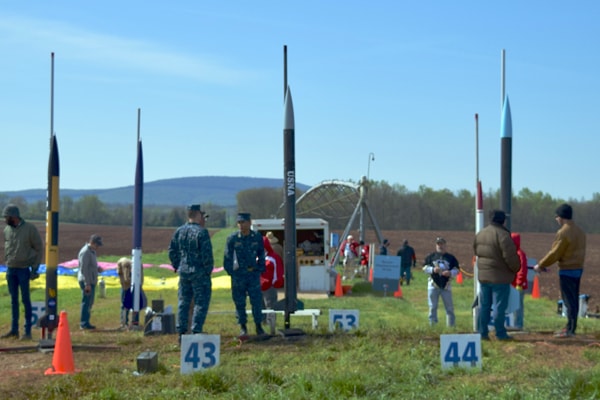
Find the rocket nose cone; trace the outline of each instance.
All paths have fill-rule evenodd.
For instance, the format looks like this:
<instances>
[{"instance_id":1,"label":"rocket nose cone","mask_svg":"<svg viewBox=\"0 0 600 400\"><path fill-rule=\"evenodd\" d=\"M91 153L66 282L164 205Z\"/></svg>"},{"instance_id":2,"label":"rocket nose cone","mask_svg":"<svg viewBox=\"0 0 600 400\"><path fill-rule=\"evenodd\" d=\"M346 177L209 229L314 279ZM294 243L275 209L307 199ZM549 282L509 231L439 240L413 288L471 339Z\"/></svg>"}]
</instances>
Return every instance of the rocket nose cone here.
<instances>
[{"instance_id":1,"label":"rocket nose cone","mask_svg":"<svg viewBox=\"0 0 600 400\"><path fill-rule=\"evenodd\" d=\"M290 87L289 89L289 85L286 92L284 107L284 129L294 129L295 124L294 119L293 102Z\"/></svg>"}]
</instances>

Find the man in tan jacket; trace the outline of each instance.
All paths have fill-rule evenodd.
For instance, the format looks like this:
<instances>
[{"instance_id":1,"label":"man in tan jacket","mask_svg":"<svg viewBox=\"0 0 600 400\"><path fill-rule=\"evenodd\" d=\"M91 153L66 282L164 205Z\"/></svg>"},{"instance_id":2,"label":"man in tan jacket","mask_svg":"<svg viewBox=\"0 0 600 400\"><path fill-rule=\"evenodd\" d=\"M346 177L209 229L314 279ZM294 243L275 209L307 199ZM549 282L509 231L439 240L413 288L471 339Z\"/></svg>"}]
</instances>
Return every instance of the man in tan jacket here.
<instances>
[{"instance_id":1,"label":"man in tan jacket","mask_svg":"<svg viewBox=\"0 0 600 400\"><path fill-rule=\"evenodd\" d=\"M555 334L556 337L565 338L574 336L577 325L577 319L579 311L579 294L580 284L585 256L586 246L586 238L585 234L572 220L572 207L568 204L563 204L557 208L555 218L560 227L556 234L551 250L542 258L534 268L536 272L544 271L557 261L559 270L559 278L562 298L567 308L567 324L565 328Z\"/></svg>"},{"instance_id":2,"label":"man in tan jacket","mask_svg":"<svg viewBox=\"0 0 600 400\"><path fill-rule=\"evenodd\" d=\"M503 210L491 210L490 215L491 223L477 234L474 241L474 252L477 257L478 277L480 285L479 302L480 306L479 323L479 331L483 340L489 340L489 331L488 326L490 319L493 302L496 306L494 324L497 340L510 340L513 338L508 335L505 326L505 315L508 304L510 285L521 266L516 247L508 230L504 226L506 216Z\"/></svg>"}]
</instances>

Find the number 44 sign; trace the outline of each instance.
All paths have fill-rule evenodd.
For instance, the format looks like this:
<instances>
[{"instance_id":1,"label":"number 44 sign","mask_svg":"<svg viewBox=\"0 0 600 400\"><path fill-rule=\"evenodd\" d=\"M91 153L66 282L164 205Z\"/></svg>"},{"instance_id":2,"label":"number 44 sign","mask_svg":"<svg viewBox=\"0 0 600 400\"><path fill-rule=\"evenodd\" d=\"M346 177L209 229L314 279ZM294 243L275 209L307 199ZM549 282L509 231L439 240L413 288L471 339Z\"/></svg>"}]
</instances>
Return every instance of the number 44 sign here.
<instances>
[{"instance_id":1,"label":"number 44 sign","mask_svg":"<svg viewBox=\"0 0 600 400\"><path fill-rule=\"evenodd\" d=\"M440 355L442 368L461 367L481 369L482 365L481 340L480 334L448 334L440 336Z\"/></svg>"},{"instance_id":2,"label":"number 44 sign","mask_svg":"<svg viewBox=\"0 0 600 400\"><path fill-rule=\"evenodd\" d=\"M181 340L181 351L180 372L184 374L196 372L208 368L213 367L219 364L220 352L220 335L192 334L194 335L182 335Z\"/></svg>"}]
</instances>

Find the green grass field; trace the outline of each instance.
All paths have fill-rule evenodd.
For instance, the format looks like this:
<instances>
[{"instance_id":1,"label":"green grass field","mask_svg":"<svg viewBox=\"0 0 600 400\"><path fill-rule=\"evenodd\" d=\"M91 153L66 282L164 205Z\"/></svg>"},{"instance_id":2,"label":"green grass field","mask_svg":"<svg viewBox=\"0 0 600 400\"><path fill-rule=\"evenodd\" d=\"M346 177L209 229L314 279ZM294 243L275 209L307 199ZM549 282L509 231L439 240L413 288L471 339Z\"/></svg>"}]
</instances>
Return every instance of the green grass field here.
<instances>
[{"instance_id":1,"label":"green grass field","mask_svg":"<svg viewBox=\"0 0 600 400\"><path fill-rule=\"evenodd\" d=\"M470 279L453 289L457 321L456 328L446 328L443 323L431 328L427 319L426 276L415 270L416 278L410 286L403 286L403 298L396 298L372 292L370 283L359 280L353 281L352 294L345 297L299 296L307 308L322 309L318 328L313 331L310 317L291 317L292 327L304 330L305 336L292 340L277 336L268 341L239 344L235 337L238 331L229 290L214 288L205 332L220 335L220 365L187 376L180 374L180 349L175 335L144 336L142 332L121 332L109 329L119 326L119 287L117 278L107 279L107 297L96 299L91 322L107 331L94 333L78 331L80 291L74 277L59 277L59 308L67 311L73 344L116 346L119 351L73 353L78 373L47 377L43 375L52 358L48 355L31 355L40 366L39 370L29 367L19 374L23 353L3 353L4 365L9 365L10 377L0 377L0 398L55 399L179 399L187 398L246 399L343 399L354 398L377 399L570 399L592 399L600 397L600 349L596 343L546 343L542 340L492 341L482 343L482 369L442 369L440 358L440 333L472 333L472 313L473 285ZM556 314L556 303L546 299L532 299L527 295L525 307L526 329L551 337L551 332L563 326L566 321ZM176 275L162 267L145 269L145 290L149 299L163 299L165 304L176 308ZM359 310L359 329L349 332L328 332L328 313L330 309ZM135 373L137 356L144 351L158 352L159 372L139 376ZM3 332L9 329L10 307L6 284L2 276L0 283L0 328ZM580 319L578 333L593 340L598 338L600 323L597 319ZM167 262L166 254L144 255L144 263L159 264ZM44 300L43 275L32 291L33 300ZM222 238L213 238L214 249L223 249ZM443 306L440 302L440 321L444 321ZM278 328L283 328L283 318L278 316ZM17 343L4 341L5 346ZM103 261L115 261L111 256Z\"/></svg>"}]
</instances>

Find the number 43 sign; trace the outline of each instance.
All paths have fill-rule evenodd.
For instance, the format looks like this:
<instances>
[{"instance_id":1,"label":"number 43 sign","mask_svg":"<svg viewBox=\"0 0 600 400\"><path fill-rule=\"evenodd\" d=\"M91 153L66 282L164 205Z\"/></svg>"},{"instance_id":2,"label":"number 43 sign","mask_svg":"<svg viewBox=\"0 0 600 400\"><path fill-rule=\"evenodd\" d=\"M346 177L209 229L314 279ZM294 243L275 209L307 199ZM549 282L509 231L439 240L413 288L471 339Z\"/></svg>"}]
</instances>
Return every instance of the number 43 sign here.
<instances>
[{"instance_id":1,"label":"number 43 sign","mask_svg":"<svg viewBox=\"0 0 600 400\"><path fill-rule=\"evenodd\" d=\"M184 374L196 372L208 368L213 367L219 364L220 352L220 335L192 334L194 335L182 335L181 340L181 351L180 372Z\"/></svg>"},{"instance_id":2,"label":"number 43 sign","mask_svg":"<svg viewBox=\"0 0 600 400\"><path fill-rule=\"evenodd\" d=\"M480 334L449 334L440 336L440 355L442 368L461 367L481 369L482 365L481 340Z\"/></svg>"}]
</instances>

